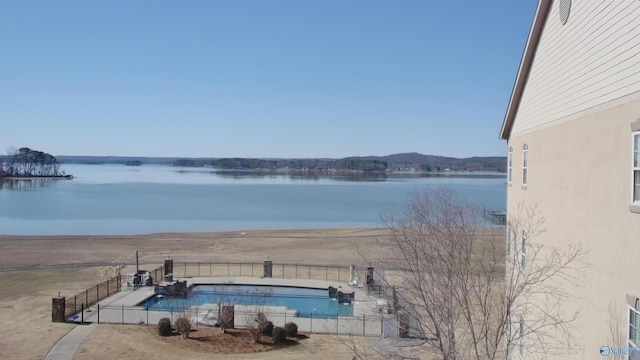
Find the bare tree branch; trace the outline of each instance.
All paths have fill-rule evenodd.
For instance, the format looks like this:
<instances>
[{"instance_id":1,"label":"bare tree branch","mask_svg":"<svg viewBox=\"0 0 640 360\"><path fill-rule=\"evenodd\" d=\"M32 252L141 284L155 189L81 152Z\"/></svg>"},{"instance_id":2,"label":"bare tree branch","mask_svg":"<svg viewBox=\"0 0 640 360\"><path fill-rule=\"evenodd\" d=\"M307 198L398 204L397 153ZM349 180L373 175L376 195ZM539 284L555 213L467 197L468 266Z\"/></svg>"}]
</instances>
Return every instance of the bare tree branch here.
<instances>
[{"instance_id":1,"label":"bare tree branch","mask_svg":"<svg viewBox=\"0 0 640 360\"><path fill-rule=\"evenodd\" d=\"M574 244L564 251L535 241L544 231L544 219L537 208L520 205L510 213L507 238L503 228L488 228L481 208L445 188L414 193L405 212L389 215L383 218L390 235L378 242L384 251L364 259L371 264L397 273L396 280L386 285L395 287L408 301L400 311L410 316L414 329L424 341L416 346L432 356L445 360L474 359L503 359L516 352L544 357L571 351L572 343L570 327L580 314L564 312L563 304L570 300L571 288L582 284L585 253L580 245ZM409 358L406 351L388 348L375 353L398 358ZM354 351L357 358L364 358L361 352Z\"/></svg>"}]
</instances>

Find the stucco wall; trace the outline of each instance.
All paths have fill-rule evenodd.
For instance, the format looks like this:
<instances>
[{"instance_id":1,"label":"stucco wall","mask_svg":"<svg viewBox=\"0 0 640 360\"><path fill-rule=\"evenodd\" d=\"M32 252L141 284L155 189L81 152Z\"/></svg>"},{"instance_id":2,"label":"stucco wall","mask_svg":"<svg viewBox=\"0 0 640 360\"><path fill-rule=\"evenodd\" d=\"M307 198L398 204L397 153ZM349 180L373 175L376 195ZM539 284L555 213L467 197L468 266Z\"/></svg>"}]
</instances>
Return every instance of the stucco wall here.
<instances>
[{"instance_id":1,"label":"stucco wall","mask_svg":"<svg viewBox=\"0 0 640 360\"><path fill-rule=\"evenodd\" d=\"M508 209L512 210L521 202L530 205L536 204L546 220L545 226L546 232L535 241L565 249L571 243L581 243L588 252L586 259L589 265L585 274L586 284L573 292L578 299L567 310L581 309L582 316L575 325L576 330L575 336L582 349L571 358L578 359L602 359L598 351L601 346L609 344L608 310L610 303L618 307L620 320L624 323L628 322L627 294L640 296L640 214L630 212L631 194L631 131L630 124L640 118L640 100L637 95L618 102L614 107L610 104L568 121L563 121L551 127L543 127L522 135L513 134L508 144L513 148L513 183L508 189ZM522 146L528 144L528 187L522 190Z\"/></svg>"}]
</instances>

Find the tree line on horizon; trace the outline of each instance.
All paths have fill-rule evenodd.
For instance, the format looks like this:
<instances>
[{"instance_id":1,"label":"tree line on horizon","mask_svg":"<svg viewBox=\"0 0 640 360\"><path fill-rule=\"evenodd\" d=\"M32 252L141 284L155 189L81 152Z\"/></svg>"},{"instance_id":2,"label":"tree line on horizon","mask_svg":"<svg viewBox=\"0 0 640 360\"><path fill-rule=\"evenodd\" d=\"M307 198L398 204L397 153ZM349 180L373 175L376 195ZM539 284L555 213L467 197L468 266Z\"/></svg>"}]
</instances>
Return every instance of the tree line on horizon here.
<instances>
[{"instance_id":1,"label":"tree line on horizon","mask_svg":"<svg viewBox=\"0 0 640 360\"><path fill-rule=\"evenodd\" d=\"M269 160L257 159L235 158L224 158L222 159L179 159L171 163L172 166L187 167L202 167L206 166L228 170L276 170L280 169L301 170L327 171L334 170L341 170L371 172L383 172L387 170L389 165L386 161L376 160L367 160L355 158L348 158L337 160L302 159L292 160Z\"/></svg>"},{"instance_id":2,"label":"tree line on horizon","mask_svg":"<svg viewBox=\"0 0 640 360\"><path fill-rule=\"evenodd\" d=\"M193 158L161 157L107 156L57 156L57 164L90 164L94 165L109 164L119 164L133 166L152 164L157 165L168 165L180 167L211 167L224 170L274 170L313 171L317 172L328 171L378 172L395 171L416 171L425 172L464 171L473 172L480 171L505 173L507 164L505 156L460 158L420 154L421 153L402 153L383 156L348 157L339 159L324 158L306 159L284 158ZM6 162L9 157L0 155L0 162Z\"/></svg>"},{"instance_id":3,"label":"tree line on horizon","mask_svg":"<svg viewBox=\"0 0 640 360\"><path fill-rule=\"evenodd\" d=\"M258 159L236 158L208 159L178 159L169 163L173 166L184 167L212 167L220 169L239 170L278 170L282 169L297 170L325 171L338 170L368 172L405 171L439 172L448 170L455 171L485 171L506 172L506 157L489 157L485 158L477 157L465 159L452 158L424 155L419 159L395 155L386 157L350 157L336 160L328 159Z\"/></svg>"},{"instance_id":4,"label":"tree line on horizon","mask_svg":"<svg viewBox=\"0 0 640 360\"><path fill-rule=\"evenodd\" d=\"M7 154L0 167L0 177L20 176L21 177L42 177L63 176L59 170L59 164L55 156L41 151L31 149L27 147L23 147L18 149L10 149Z\"/></svg>"}]
</instances>

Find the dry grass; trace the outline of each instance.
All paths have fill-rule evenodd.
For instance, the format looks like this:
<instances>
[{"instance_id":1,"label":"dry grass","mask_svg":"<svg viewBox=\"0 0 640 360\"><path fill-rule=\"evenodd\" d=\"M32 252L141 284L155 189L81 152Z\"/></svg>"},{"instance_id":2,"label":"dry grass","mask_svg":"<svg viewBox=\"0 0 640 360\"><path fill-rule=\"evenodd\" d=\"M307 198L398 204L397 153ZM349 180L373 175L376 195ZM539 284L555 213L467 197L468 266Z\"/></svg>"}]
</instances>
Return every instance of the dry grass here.
<instances>
[{"instance_id":1,"label":"dry grass","mask_svg":"<svg viewBox=\"0 0 640 360\"><path fill-rule=\"evenodd\" d=\"M178 261L232 261L260 262L269 257L275 262L292 263L322 263L340 265L357 264L363 262L356 250L356 244L366 246L374 243L376 238L384 235L385 231L360 229L339 229L335 230L250 231L243 235L236 233L153 234L138 236L0 236L0 269L16 267L95 262L108 263L134 260L135 251L139 250L141 263L158 263L170 256ZM51 323L51 298L59 294L69 296L101 282L100 267L83 268L36 270L0 273L0 341L1 357L11 359L42 359L58 339L72 329L74 325ZM144 328L101 325L83 344L73 359L112 359L116 358L159 359L191 358L195 359L228 358L246 359L247 355L212 355L177 348L156 338ZM290 358L321 359L333 358L351 359L346 348L332 336L314 335L299 345L272 352L251 354L250 359Z\"/></svg>"}]
</instances>

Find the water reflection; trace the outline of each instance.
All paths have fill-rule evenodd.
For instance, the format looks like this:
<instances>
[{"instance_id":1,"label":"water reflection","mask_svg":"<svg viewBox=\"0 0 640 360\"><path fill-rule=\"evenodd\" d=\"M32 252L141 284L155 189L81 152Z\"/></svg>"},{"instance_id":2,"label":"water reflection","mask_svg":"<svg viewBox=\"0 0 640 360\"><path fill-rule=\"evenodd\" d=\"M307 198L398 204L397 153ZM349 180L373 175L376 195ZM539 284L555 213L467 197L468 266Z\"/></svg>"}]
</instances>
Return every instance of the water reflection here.
<instances>
[{"instance_id":1,"label":"water reflection","mask_svg":"<svg viewBox=\"0 0 640 360\"><path fill-rule=\"evenodd\" d=\"M34 190L38 188L48 187L52 187L54 185L54 181L59 181L57 180L30 179L32 180L0 180L0 190L19 191L30 191Z\"/></svg>"},{"instance_id":2,"label":"water reflection","mask_svg":"<svg viewBox=\"0 0 640 360\"><path fill-rule=\"evenodd\" d=\"M505 175L500 173L376 173L372 172L368 173L344 172L298 171L260 171L238 170L206 170L182 169L173 171L179 174L204 174L213 175L225 179L237 180L248 179L281 179L295 181L312 181L316 182L321 180L355 182L379 182L399 180L405 180L425 178L496 178L505 177Z\"/></svg>"},{"instance_id":3,"label":"water reflection","mask_svg":"<svg viewBox=\"0 0 640 360\"><path fill-rule=\"evenodd\" d=\"M376 181L386 181L387 175L383 173L350 173L328 172L316 172L297 171L283 172L276 172L230 171L219 170L211 172L222 178L235 180L240 179L285 179L293 181L312 181L317 182L322 180L345 181L365 182Z\"/></svg>"}]
</instances>

